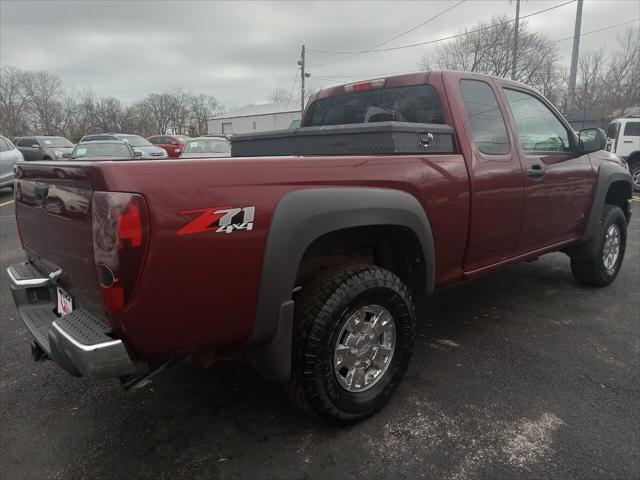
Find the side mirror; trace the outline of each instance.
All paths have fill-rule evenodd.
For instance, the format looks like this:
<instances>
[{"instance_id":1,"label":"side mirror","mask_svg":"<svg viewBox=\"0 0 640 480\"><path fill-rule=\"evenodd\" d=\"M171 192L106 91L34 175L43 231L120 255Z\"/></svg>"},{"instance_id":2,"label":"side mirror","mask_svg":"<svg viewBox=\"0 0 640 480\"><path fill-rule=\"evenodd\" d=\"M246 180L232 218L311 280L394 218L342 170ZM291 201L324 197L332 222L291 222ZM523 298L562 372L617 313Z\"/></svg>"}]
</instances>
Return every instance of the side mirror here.
<instances>
[{"instance_id":1,"label":"side mirror","mask_svg":"<svg viewBox=\"0 0 640 480\"><path fill-rule=\"evenodd\" d=\"M71 154L69 153L63 153L62 156L62 158L70 158Z\"/></svg>"},{"instance_id":2,"label":"side mirror","mask_svg":"<svg viewBox=\"0 0 640 480\"><path fill-rule=\"evenodd\" d=\"M180 148L176 148L175 151L176 154L180 153L182 150Z\"/></svg>"},{"instance_id":3,"label":"side mirror","mask_svg":"<svg viewBox=\"0 0 640 480\"><path fill-rule=\"evenodd\" d=\"M606 135L603 129L597 128L588 128L580 130L578 135L579 139L579 149L582 154L590 153L605 149L606 145Z\"/></svg>"},{"instance_id":4,"label":"side mirror","mask_svg":"<svg viewBox=\"0 0 640 480\"><path fill-rule=\"evenodd\" d=\"M141 157L142 157L143 153L144 152L138 151L134 151L134 155L136 158Z\"/></svg>"},{"instance_id":5,"label":"side mirror","mask_svg":"<svg viewBox=\"0 0 640 480\"><path fill-rule=\"evenodd\" d=\"M31 148L40 149L41 149L41 146L39 144L35 143L36 144L32 144L31 147Z\"/></svg>"}]
</instances>

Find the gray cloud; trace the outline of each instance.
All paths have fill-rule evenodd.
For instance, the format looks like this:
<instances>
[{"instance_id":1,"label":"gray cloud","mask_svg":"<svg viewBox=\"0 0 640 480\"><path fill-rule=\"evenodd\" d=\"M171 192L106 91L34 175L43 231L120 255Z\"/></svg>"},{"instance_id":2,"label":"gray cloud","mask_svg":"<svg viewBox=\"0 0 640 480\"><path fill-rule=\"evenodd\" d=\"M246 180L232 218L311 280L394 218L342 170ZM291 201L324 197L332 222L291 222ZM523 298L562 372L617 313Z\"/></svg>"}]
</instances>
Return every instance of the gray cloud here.
<instances>
[{"instance_id":1,"label":"gray cloud","mask_svg":"<svg viewBox=\"0 0 640 480\"><path fill-rule=\"evenodd\" d=\"M0 5L0 63L31 70L44 69L60 75L68 88L91 88L100 95L113 95L128 101L139 99L149 92L174 88L211 93L227 106L266 101L269 92L276 88L291 89L300 47L303 42L310 48L334 50L363 50L415 25L452 5L455 0L429 1L222 2L206 1L2 1ZM311 68L311 87L327 87L331 81L316 77L364 78L383 73L415 70L421 55L429 51L425 46L385 53L365 54L335 64ZM497 14L514 15L515 5L507 0L470 0L437 20L389 44L393 46L423 41L452 34ZM639 2L632 0L586 0L584 9L583 32L640 17ZM551 40L572 35L575 12L575 3L529 19L530 27L544 31ZM612 45L621 28L582 37L582 52ZM522 3L523 15L559 4L563 0L543 1L527 0ZM340 55L309 52L308 61L311 65L339 58ZM569 63L571 40L557 44L564 62Z\"/></svg>"}]
</instances>

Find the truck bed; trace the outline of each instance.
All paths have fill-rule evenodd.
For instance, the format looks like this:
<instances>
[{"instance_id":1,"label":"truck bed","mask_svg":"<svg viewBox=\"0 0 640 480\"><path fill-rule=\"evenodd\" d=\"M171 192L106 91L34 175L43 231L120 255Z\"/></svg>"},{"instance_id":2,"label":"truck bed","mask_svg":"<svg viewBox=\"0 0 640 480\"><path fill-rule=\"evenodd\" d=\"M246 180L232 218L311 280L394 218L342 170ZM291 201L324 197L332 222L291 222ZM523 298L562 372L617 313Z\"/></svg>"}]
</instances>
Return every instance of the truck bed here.
<instances>
[{"instance_id":1,"label":"truck bed","mask_svg":"<svg viewBox=\"0 0 640 480\"><path fill-rule=\"evenodd\" d=\"M65 271L58 281L79 303L97 305L101 302L92 246L90 205L93 191L137 192L144 197L149 213L150 235L149 246L132 302L123 312L107 314L116 336L125 336L138 358L158 358L207 346L242 345L250 336L254 323L264 250L273 213L283 195L302 188L343 187L361 187L404 190L418 199L431 219L435 245L439 250L436 281L440 283L458 279L466 242L469 210L468 178L464 158L458 154L375 156L266 157L148 161L59 162L36 162L23 165L17 181L17 218L22 237L28 239L27 254L41 269L53 264ZM251 230L217 233L212 231L183 235L176 234L207 209L229 206L256 209ZM41 191L46 188L53 199L62 198L64 209L48 208ZM210 295L202 295L203 284Z\"/></svg>"}]
</instances>

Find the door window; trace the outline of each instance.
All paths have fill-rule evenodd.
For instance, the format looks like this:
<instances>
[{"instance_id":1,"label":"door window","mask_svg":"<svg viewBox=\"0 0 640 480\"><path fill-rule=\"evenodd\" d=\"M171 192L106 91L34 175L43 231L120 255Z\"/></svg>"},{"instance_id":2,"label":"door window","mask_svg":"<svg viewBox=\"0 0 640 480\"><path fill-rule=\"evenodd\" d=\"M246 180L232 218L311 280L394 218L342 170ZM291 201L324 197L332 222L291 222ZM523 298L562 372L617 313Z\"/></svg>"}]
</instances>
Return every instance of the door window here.
<instances>
[{"instance_id":1,"label":"door window","mask_svg":"<svg viewBox=\"0 0 640 480\"><path fill-rule=\"evenodd\" d=\"M505 95L515 121L520 144L523 151L528 154L566 152L572 149L567 129L547 106L533 95L519 91L504 88Z\"/></svg>"},{"instance_id":2,"label":"door window","mask_svg":"<svg viewBox=\"0 0 640 480\"><path fill-rule=\"evenodd\" d=\"M8 145L3 138L0 138L0 152L5 152L11 150Z\"/></svg>"},{"instance_id":3,"label":"door window","mask_svg":"<svg viewBox=\"0 0 640 480\"><path fill-rule=\"evenodd\" d=\"M493 155L509 153L509 142L505 123L499 108L495 94L489 85L483 81L473 80L462 80L459 84L476 145L481 153Z\"/></svg>"}]
</instances>

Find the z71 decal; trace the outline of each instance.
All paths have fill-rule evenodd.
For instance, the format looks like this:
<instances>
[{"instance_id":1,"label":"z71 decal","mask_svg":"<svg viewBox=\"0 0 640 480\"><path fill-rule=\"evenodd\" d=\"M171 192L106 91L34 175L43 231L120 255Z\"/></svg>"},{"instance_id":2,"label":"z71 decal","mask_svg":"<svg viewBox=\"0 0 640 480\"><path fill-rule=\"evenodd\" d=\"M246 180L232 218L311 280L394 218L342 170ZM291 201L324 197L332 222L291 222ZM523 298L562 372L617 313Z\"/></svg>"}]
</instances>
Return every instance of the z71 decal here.
<instances>
[{"instance_id":1,"label":"z71 decal","mask_svg":"<svg viewBox=\"0 0 640 480\"><path fill-rule=\"evenodd\" d=\"M198 213L198 216L177 231L177 235L183 235L211 231L218 233L231 233L236 230L252 230L253 226L255 207L251 206L242 208L236 208L229 206L220 206L218 207L181 211L180 214L185 215L192 215Z\"/></svg>"}]
</instances>

